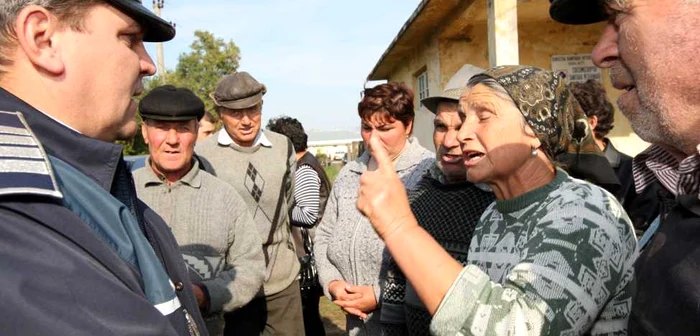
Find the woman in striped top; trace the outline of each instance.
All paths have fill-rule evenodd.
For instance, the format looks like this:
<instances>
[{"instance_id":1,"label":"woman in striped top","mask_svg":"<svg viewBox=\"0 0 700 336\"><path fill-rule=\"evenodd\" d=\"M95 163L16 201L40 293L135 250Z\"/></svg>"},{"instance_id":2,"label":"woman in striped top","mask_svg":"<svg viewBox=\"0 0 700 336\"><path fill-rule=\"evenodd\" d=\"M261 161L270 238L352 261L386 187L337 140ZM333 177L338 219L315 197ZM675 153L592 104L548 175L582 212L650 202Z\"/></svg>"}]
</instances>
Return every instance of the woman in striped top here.
<instances>
[{"instance_id":1,"label":"woman in striped top","mask_svg":"<svg viewBox=\"0 0 700 336\"><path fill-rule=\"evenodd\" d=\"M285 116L269 120L267 128L274 132L287 136L291 141L295 149L297 162L297 167L294 180L294 205L291 211L292 234L294 239L295 247L302 266L301 274L306 276L300 280L305 331L307 335L325 335L319 311L320 286L317 281L308 281L314 279L315 270L311 271L309 262L313 257L313 246L312 241L316 225L320 222L330 190L330 183L323 167L313 155L307 151L307 136L302 125L297 119Z\"/></svg>"}]
</instances>

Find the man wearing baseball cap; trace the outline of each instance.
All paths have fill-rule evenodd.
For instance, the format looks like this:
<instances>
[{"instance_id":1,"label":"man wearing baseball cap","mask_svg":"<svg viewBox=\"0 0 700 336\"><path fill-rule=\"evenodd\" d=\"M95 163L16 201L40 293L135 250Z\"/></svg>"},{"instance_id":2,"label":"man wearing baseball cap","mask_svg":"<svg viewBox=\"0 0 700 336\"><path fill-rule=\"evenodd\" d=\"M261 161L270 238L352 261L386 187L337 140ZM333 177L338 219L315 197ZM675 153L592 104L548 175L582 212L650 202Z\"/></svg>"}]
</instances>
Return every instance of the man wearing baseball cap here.
<instances>
[{"instance_id":1,"label":"man wearing baseball cap","mask_svg":"<svg viewBox=\"0 0 700 336\"><path fill-rule=\"evenodd\" d=\"M293 181L295 173L296 155L291 141L283 135L261 128L263 97L267 90L265 86L246 72L238 72L221 79L211 97L224 126L217 134L197 143L196 150L199 156L207 160L217 176L232 185L244 199L255 220L262 244L266 267L263 287L265 295L255 299L247 306L226 316L226 334L247 335L269 334L282 335L304 335L304 330L300 290L298 278L300 267L294 247L291 231L289 214L293 206Z\"/></svg>"},{"instance_id":2,"label":"man wearing baseball cap","mask_svg":"<svg viewBox=\"0 0 700 336\"><path fill-rule=\"evenodd\" d=\"M143 91L142 78L155 74L155 66L145 50L144 41L166 41L174 37L175 29L133 0L17 0L0 2L0 190L0 276L2 304L0 311L0 335L200 335L206 332L178 246L166 224L136 196L133 181L122 156L122 148L113 141L131 138L137 130L135 97Z\"/></svg>"},{"instance_id":3,"label":"man wearing baseball cap","mask_svg":"<svg viewBox=\"0 0 700 336\"><path fill-rule=\"evenodd\" d=\"M140 101L139 112L143 120L142 133L149 150L146 166L133 172L138 196L164 218L178 242L189 269L195 295L211 336L223 335L223 313L235 310L248 303L262 287L264 264L259 234L244 200L229 184L200 169L198 160L193 154L198 132L198 122L204 115L204 102L188 89L165 85L154 89Z\"/></svg>"},{"instance_id":4,"label":"man wearing baseball cap","mask_svg":"<svg viewBox=\"0 0 700 336\"><path fill-rule=\"evenodd\" d=\"M635 265L637 286L636 297L630 306L619 309L631 309L628 333L638 335L700 335L700 236L700 131L700 85L696 82L700 75L700 34L695 33L700 26L700 2L687 0L623 0L617 1L553 0L550 9L551 17L563 23L574 24L585 24L608 20L602 35L592 54L592 59L598 67L610 69L612 85L623 92L616 102L637 134L652 145L633 159L633 169L636 191L640 193L655 184L660 186L661 214L640 239L641 254Z\"/></svg>"}]
</instances>

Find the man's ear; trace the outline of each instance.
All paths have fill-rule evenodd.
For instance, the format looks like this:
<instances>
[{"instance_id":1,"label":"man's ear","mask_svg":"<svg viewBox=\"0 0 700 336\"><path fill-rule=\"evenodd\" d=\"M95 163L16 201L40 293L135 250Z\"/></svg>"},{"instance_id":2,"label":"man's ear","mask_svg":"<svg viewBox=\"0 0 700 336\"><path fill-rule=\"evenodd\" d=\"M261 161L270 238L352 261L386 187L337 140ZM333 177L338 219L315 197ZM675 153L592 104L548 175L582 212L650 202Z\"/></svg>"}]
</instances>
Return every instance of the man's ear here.
<instances>
[{"instance_id":1,"label":"man's ear","mask_svg":"<svg viewBox=\"0 0 700 336\"><path fill-rule=\"evenodd\" d=\"M147 129L146 120L143 120L141 126L141 131L144 142L144 143L148 145L148 133Z\"/></svg>"},{"instance_id":2,"label":"man's ear","mask_svg":"<svg viewBox=\"0 0 700 336\"><path fill-rule=\"evenodd\" d=\"M588 120L590 127L591 131L595 130L596 126L597 126L598 120L597 116L592 116L588 118Z\"/></svg>"},{"instance_id":3,"label":"man's ear","mask_svg":"<svg viewBox=\"0 0 700 336\"><path fill-rule=\"evenodd\" d=\"M58 18L43 7L34 5L30 5L21 10L15 22L15 30L18 42L18 48L22 50L26 58L36 67L53 75L60 75L65 71L65 67L60 50L56 44L56 34L60 29L60 24Z\"/></svg>"}]
</instances>

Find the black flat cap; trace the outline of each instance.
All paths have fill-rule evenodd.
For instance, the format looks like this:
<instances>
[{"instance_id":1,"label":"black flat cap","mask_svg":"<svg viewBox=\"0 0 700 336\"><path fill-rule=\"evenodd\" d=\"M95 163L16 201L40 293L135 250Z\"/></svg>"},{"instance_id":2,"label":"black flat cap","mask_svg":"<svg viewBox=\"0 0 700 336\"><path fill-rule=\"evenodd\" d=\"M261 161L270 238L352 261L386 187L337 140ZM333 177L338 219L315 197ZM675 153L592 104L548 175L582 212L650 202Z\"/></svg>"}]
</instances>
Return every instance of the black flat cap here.
<instances>
[{"instance_id":1,"label":"black flat cap","mask_svg":"<svg viewBox=\"0 0 700 336\"><path fill-rule=\"evenodd\" d=\"M566 24L571 24L575 25L588 24L604 21L608 18L604 5L604 0L550 0L551 4L550 9L550 16L556 21Z\"/></svg>"},{"instance_id":2,"label":"black flat cap","mask_svg":"<svg viewBox=\"0 0 700 336\"><path fill-rule=\"evenodd\" d=\"M175 35L175 28L169 23L159 17L142 5L142 0L106 0L106 3L118 9L130 17L141 25L145 32L144 41L149 42L164 42L173 39Z\"/></svg>"},{"instance_id":3,"label":"black flat cap","mask_svg":"<svg viewBox=\"0 0 700 336\"><path fill-rule=\"evenodd\" d=\"M220 80L216 87L215 92L210 94L210 98L212 98L216 106L220 106L232 109L244 109L252 107L261 102L263 96L266 92L266 86L260 83L247 72L238 72L231 75L226 76Z\"/></svg>"},{"instance_id":4,"label":"black flat cap","mask_svg":"<svg viewBox=\"0 0 700 336\"><path fill-rule=\"evenodd\" d=\"M171 85L164 85L154 89L145 96L139 103L139 112L142 118L146 119L170 121L184 121L194 119L198 120L202 118L205 112L205 107L203 101L187 88L177 88Z\"/></svg>"}]
</instances>

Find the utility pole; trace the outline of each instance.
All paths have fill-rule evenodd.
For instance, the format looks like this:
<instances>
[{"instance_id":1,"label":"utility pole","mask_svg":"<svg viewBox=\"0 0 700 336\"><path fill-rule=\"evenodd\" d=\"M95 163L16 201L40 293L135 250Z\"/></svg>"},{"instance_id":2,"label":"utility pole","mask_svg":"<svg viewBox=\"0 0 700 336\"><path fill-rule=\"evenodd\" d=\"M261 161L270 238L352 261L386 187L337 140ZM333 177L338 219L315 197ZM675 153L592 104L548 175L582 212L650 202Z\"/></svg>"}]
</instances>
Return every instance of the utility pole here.
<instances>
[{"instance_id":1,"label":"utility pole","mask_svg":"<svg viewBox=\"0 0 700 336\"><path fill-rule=\"evenodd\" d=\"M163 47L163 43L158 41L157 45L157 66L158 76L160 80L163 85L165 82L165 65ZM153 8L154 12L157 16L161 17L161 11L164 6L166 0L153 0Z\"/></svg>"}]
</instances>

